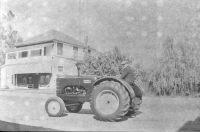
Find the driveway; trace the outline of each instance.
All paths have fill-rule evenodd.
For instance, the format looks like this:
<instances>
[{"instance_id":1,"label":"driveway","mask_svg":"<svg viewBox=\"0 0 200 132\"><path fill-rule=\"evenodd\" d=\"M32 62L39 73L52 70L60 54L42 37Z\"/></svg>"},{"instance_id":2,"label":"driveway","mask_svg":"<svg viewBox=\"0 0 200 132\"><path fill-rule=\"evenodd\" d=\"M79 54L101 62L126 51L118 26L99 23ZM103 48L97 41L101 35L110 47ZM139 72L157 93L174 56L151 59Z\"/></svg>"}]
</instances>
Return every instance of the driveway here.
<instances>
[{"instance_id":1,"label":"driveway","mask_svg":"<svg viewBox=\"0 0 200 132\"><path fill-rule=\"evenodd\" d=\"M1 103L0 112L0 130L19 130L23 131L32 130L38 131L39 130L56 131L54 130L75 131L148 131L152 132L169 131L200 131L200 98L183 98L179 97L175 98L157 97L144 97L142 106L140 110L135 113L136 117L134 118L125 117L122 121L118 122L104 122L96 120L90 109L89 103L85 103L82 110L78 114L65 112L62 117L49 117L46 112L44 106L46 101L49 97L54 96L54 92L47 92L36 90L31 91L23 90L19 90L15 91L11 90L6 90L4 91L0 91L0 105Z\"/></svg>"}]
</instances>

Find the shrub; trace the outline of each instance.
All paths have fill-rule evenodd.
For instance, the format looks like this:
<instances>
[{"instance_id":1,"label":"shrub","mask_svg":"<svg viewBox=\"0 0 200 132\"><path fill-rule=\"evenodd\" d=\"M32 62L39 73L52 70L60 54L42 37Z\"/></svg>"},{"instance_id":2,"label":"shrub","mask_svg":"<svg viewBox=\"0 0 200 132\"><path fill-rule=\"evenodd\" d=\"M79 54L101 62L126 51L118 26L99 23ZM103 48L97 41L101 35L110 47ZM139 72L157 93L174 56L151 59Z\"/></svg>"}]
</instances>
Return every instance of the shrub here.
<instances>
[{"instance_id":1,"label":"shrub","mask_svg":"<svg viewBox=\"0 0 200 132\"><path fill-rule=\"evenodd\" d=\"M106 76L115 76L120 74L121 66L121 62L125 60L129 61L131 63L133 61L133 57L128 56L130 55L122 54L121 52L116 46L113 51L106 52L102 53L99 53L95 55L89 55L85 57L83 65L81 67L81 73L85 75L89 75Z\"/></svg>"}]
</instances>

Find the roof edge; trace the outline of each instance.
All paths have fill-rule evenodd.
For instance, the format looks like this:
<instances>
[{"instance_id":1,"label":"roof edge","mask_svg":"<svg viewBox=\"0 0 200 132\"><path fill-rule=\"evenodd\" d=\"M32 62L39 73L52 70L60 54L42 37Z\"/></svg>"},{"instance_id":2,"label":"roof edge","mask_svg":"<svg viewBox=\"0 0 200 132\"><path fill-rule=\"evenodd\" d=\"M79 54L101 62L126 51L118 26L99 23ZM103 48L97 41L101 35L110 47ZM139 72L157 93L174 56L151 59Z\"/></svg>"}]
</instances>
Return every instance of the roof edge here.
<instances>
[{"instance_id":1,"label":"roof edge","mask_svg":"<svg viewBox=\"0 0 200 132\"><path fill-rule=\"evenodd\" d=\"M86 47L86 45L80 45L67 42L62 41L60 40L54 39L54 41L56 41L69 44L72 45L74 45L80 47ZM82 42L81 41L81 43L82 43ZM84 43L83 42L83 44L84 44Z\"/></svg>"},{"instance_id":2,"label":"roof edge","mask_svg":"<svg viewBox=\"0 0 200 132\"><path fill-rule=\"evenodd\" d=\"M46 40L48 41L43 41L36 43L26 44L22 44L16 45L13 47L19 47L30 46L34 45L43 44L55 41L53 40Z\"/></svg>"}]
</instances>

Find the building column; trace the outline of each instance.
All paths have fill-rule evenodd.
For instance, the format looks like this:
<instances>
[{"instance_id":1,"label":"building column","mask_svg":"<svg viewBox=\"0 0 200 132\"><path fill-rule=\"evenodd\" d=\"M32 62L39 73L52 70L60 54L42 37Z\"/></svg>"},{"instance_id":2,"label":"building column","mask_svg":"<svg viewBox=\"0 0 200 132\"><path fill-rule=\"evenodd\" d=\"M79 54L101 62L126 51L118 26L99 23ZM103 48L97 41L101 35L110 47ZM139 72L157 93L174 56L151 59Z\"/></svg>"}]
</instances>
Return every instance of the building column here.
<instances>
[{"instance_id":1,"label":"building column","mask_svg":"<svg viewBox=\"0 0 200 132\"><path fill-rule=\"evenodd\" d=\"M57 75L56 77L57 73L57 66L55 62L55 58L53 57L51 64L51 71L52 75L50 83L50 89L56 89L56 81Z\"/></svg>"},{"instance_id":2,"label":"building column","mask_svg":"<svg viewBox=\"0 0 200 132\"><path fill-rule=\"evenodd\" d=\"M15 74L15 88L17 88L17 74Z\"/></svg>"}]
</instances>

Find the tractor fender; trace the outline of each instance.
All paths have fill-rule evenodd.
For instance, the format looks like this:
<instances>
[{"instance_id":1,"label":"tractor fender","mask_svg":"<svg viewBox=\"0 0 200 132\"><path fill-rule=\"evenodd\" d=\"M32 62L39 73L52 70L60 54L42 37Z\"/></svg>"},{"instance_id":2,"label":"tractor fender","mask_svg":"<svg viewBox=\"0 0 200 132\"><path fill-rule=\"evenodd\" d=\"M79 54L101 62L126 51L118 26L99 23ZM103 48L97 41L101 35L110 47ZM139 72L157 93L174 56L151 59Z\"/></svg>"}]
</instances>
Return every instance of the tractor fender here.
<instances>
[{"instance_id":1,"label":"tractor fender","mask_svg":"<svg viewBox=\"0 0 200 132\"><path fill-rule=\"evenodd\" d=\"M104 77L100 79L99 79L93 83L93 86L95 86L99 84L104 81L114 81L119 83L124 86L127 91L128 92L131 99L133 99L135 96L135 94L131 86L126 82L120 78L114 77Z\"/></svg>"},{"instance_id":2,"label":"tractor fender","mask_svg":"<svg viewBox=\"0 0 200 132\"><path fill-rule=\"evenodd\" d=\"M138 80L135 80L134 84L139 88L143 96L144 94L145 96L145 92L143 87L144 87L142 82Z\"/></svg>"}]
</instances>

